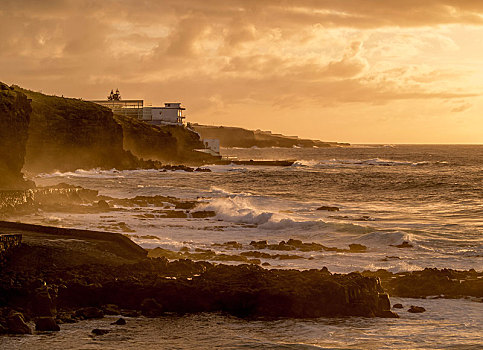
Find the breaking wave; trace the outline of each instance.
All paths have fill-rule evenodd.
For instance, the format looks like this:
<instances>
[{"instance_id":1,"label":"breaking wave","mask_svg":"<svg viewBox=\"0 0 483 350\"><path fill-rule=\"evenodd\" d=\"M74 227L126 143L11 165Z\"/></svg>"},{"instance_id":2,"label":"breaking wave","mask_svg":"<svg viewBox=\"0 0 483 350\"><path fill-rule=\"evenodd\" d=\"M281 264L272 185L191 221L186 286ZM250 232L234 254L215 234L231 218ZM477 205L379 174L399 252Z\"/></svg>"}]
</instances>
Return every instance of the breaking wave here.
<instances>
[{"instance_id":1,"label":"breaking wave","mask_svg":"<svg viewBox=\"0 0 483 350\"><path fill-rule=\"evenodd\" d=\"M362 166L422 166L431 165L432 163L428 161L413 162L409 161L399 161L389 160L377 158L367 159L362 160L358 159L333 159L321 161L309 160L301 160L297 161L292 165L295 167L311 167L315 168L320 167L339 167ZM435 162L434 164L446 165L448 162Z\"/></svg>"},{"instance_id":2,"label":"breaking wave","mask_svg":"<svg viewBox=\"0 0 483 350\"><path fill-rule=\"evenodd\" d=\"M230 195L212 199L207 203L202 205L203 209L216 212L216 219L238 224L253 225L265 230L283 230L287 229L302 230L322 230L325 232L342 232L354 234L364 234L375 230L371 227L349 223L327 222L317 219L306 219L285 213L281 207L277 207L276 203L271 202L266 198L261 197L250 194L233 194L218 188L218 191Z\"/></svg>"}]
</instances>

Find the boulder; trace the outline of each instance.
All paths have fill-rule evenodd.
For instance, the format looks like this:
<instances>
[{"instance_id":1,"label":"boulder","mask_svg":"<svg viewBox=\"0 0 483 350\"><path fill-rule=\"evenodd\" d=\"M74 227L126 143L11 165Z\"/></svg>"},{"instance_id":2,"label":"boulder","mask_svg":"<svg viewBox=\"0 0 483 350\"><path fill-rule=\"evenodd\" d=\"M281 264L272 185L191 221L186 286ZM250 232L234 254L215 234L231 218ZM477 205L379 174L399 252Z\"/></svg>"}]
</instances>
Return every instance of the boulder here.
<instances>
[{"instance_id":1,"label":"boulder","mask_svg":"<svg viewBox=\"0 0 483 350\"><path fill-rule=\"evenodd\" d=\"M322 206L316 209L321 211L323 210L326 211L339 211L339 208L334 206Z\"/></svg>"},{"instance_id":2,"label":"boulder","mask_svg":"<svg viewBox=\"0 0 483 350\"><path fill-rule=\"evenodd\" d=\"M102 210L109 210L110 208L110 207L107 201L103 200L99 200L97 203L97 207Z\"/></svg>"},{"instance_id":3,"label":"boulder","mask_svg":"<svg viewBox=\"0 0 483 350\"><path fill-rule=\"evenodd\" d=\"M30 328L25 321L23 316L22 314L18 312L13 311L8 315L7 319L7 323L8 333L13 334L31 334L32 332Z\"/></svg>"},{"instance_id":4,"label":"boulder","mask_svg":"<svg viewBox=\"0 0 483 350\"><path fill-rule=\"evenodd\" d=\"M102 309L105 315L117 315L121 314L121 312L118 306L113 304L107 304L102 307Z\"/></svg>"},{"instance_id":5,"label":"boulder","mask_svg":"<svg viewBox=\"0 0 483 350\"><path fill-rule=\"evenodd\" d=\"M95 307L86 307L77 310L74 315L76 318L87 319L102 318L105 316L104 315L103 311Z\"/></svg>"},{"instance_id":6,"label":"boulder","mask_svg":"<svg viewBox=\"0 0 483 350\"><path fill-rule=\"evenodd\" d=\"M113 325L124 325L126 324L126 320L123 318L119 318L119 319L112 323L110 324Z\"/></svg>"},{"instance_id":7,"label":"boulder","mask_svg":"<svg viewBox=\"0 0 483 350\"><path fill-rule=\"evenodd\" d=\"M139 317L140 315L140 313L136 310L132 310L122 309L120 314L125 317Z\"/></svg>"},{"instance_id":8,"label":"boulder","mask_svg":"<svg viewBox=\"0 0 483 350\"><path fill-rule=\"evenodd\" d=\"M104 335L110 332L109 330L105 329L101 329L95 328L97 329L94 329L90 332L93 333L95 335Z\"/></svg>"},{"instance_id":9,"label":"boulder","mask_svg":"<svg viewBox=\"0 0 483 350\"><path fill-rule=\"evenodd\" d=\"M402 307L404 306L400 303L397 303L393 305L393 308L400 309L404 308Z\"/></svg>"},{"instance_id":10,"label":"boulder","mask_svg":"<svg viewBox=\"0 0 483 350\"><path fill-rule=\"evenodd\" d=\"M76 319L72 317L74 315L67 313L61 313L57 315L57 319L56 320L58 324L67 323L76 323L77 321Z\"/></svg>"},{"instance_id":11,"label":"boulder","mask_svg":"<svg viewBox=\"0 0 483 350\"><path fill-rule=\"evenodd\" d=\"M35 321L35 329L38 331L60 331L60 328L52 317L38 317Z\"/></svg>"},{"instance_id":12,"label":"boulder","mask_svg":"<svg viewBox=\"0 0 483 350\"><path fill-rule=\"evenodd\" d=\"M141 314L147 317L155 317L159 316L163 314L163 309L162 307L155 299L151 298L145 298L141 304Z\"/></svg>"},{"instance_id":13,"label":"boulder","mask_svg":"<svg viewBox=\"0 0 483 350\"><path fill-rule=\"evenodd\" d=\"M424 307L411 305L409 309L408 308L408 312L413 313L422 313L426 311L426 309Z\"/></svg>"},{"instance_id":14,"label":"boulder","mask_svg":"<svg viewBox=\"0 0 483 350\"><path fill-rule=\"evenodd\" d=\"M413 245L406 241L403 241L401 244L397 245L389 245L391 246L399 248L412 248L413 246Z\"/></svg>"},{"instance_id":15,"label":"boulder","mask_svg":"<svg viewBox=\"0 0 483 350\"><path fill-rule=\"evenodd\" d=\"M352 243L354 244L349 244L349 250L352 252L365 252L367 249L367 247L361 244Z\"/></svg>"}]
</instances>

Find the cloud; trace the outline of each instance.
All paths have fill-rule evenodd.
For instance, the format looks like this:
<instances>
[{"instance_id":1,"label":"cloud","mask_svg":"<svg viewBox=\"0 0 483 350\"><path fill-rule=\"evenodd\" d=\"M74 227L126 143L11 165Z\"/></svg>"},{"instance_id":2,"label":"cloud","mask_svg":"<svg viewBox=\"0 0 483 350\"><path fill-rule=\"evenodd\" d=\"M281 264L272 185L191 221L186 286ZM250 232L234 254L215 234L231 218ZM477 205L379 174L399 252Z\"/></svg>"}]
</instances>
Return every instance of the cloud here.
<instances>
[{"instance_id":1,"label":"cloud","mask_svg":"<svg viewBox=\"0 0 483 350\"><path fill-rule=\"evenodd\" d=\"M279 0L258 1L254 0L173 0L142 2L135 0L114 1L78 0L34 1L3 0L0 12L0 79L62 94L93 98L122 83L130 94L154 100L155 96L176 96L203 108L203 100L212 100L218 106L249 102L287 108L303 103L325 106L354 103L379 105L401 100L470 98L478 94L479 87L465 87L463 79L469 72L437 58L454 56L459 48L447 26L468 24L479 26L483 24L483 1L445 0L409 1L393 0L301 0L294 2ZM454 106L455 111L464 110L465 104Z\"/></svg>"},{"instance_id":2,"label":"cloud","mask_svg":"<svg viewBox=\"0 0 483 350\"><path fill-rule=\"evenodd\" d=\"M451 112L456 113L460 113L469 110L473 106L471 103L464 101L459 101L451 110Z\"/></svg>"}]
</instances>

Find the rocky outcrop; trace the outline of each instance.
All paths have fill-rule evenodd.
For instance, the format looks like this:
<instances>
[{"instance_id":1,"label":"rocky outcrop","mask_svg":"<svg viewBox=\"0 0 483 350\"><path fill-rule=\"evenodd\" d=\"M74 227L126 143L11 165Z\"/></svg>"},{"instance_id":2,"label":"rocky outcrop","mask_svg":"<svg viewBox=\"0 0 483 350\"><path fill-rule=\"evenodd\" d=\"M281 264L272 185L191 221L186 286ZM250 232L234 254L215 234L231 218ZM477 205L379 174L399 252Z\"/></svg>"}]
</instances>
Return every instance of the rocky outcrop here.
<instances>
[{"instance_id":1,"label":"rocky outcrop","mask_svg":"<svg viewBox=\"0 0 483 350\"><path fill-rule=\"evenodd\" d=\"M31 334L32 332L30 328L27 323L26 323L22 314L18 312L12 311L8 316L6 320L6 324L8 331L8 333L13 334Z\"/></svg>"},{"instance_id":2,"label":"rocky outcrop","mask_svg":"<svg viewBox=\"0 0 483 350\"><path fill-rule=\"evenodd\" d=\"M392 296L414 298L423 298L430 297L445 298L472 297L483 298L483 272L478 272L473 269L465 271L461 271L449 269L426 268L420 271L394 273L384 270L379 270L374 272L368 271L364 271L362 275L380 278L384 289Z\"/></svg>"},{"instance_id":3,"label":"rocky outcrop","mask_svg":"<svg viewBox=\"0 0 483 350\"><path fill-rule=\"evenodd\" d=\"M5 189L23 189L32 186L32 184L24 180L21 171L23 167L26 150L31 109L30 103L25 94L14 90L6 85L0 82L0 190Z\"/></svg>"},{"instance_id":4,"label":"rocky outcrop","mask_svg":"<svg viewBox=\"0 0 483 350\"><path fill-rule=\"evenodd\" d=\"M177 155L177 139L167 131L163 131L159 127L150 125L130 117L118 115L114 115L115 121L123 128L123 144L125 149L130 151L135 155L144 159L150 159L164 161L176 159Z\"/></svg>"},{"instance_id":5,"label":"rocky outcrop","mask_svg":"<svg viewBox=\"0 0 483 350\"><path fill-rule=\"evenodd\" d=\"M96 168L115 168L122 169L138 167L142 165L139 159L123 149L123 133L122 128L114 119L111 111L107 108L88 102L77 99L51 96L15 87L15 91L25 94L32 102L32 111L29 128L29 134L25 164L25 169L34 172L40 172L56 170L67 171L81 168L85 169Z\"/></svg>"},{"instance_id":6,"label":"rocky outcrop","mask_svg":"<svg viewBox=\"0 0 483 350\"><path fill-rule=\"evenodd\" d=\"M35 321L35 329L38 331L60 331L60 328L53 317L38 317Z\"/></svg>"},{"instance_id":7,"label":"rocky outcrop","mask_svg":"<svg viewBox=\"0 0 483 350\"><path fill-rule=\"evenodd\" d=\"M253 265L241 265L233 266L181 259L169 262L166 258L147 258L140 248L122 235L90 231L52 228L27 225L22 227L25 241L5 267L0 270L0 306L23 311L24 315L35 320L40 317L57 317L58 322L64 322L101 317L109 310L124 316L142 314L153 318L165 313L226 312L239 317L302 317L340 316L397 317L390 309L389 298L382 288L378 278L363 276L359 273L343 274L331 274L327 269L302 271L294 270L269 270ZM7 328L7 323L0 318L0 323Z\"/></svg>"},{"instance_id":8,"label":"rocky outcrop","mask_svg":"<svg viewBox=\"0 0 483 350\"><path fill-rule=\"evenodd\" d=\"M213 162L218 160L207 154L198 152L194 150L204 148L199 135L195 132L182 126L173 125L159 126L150 125L146 123L127 116L115 115L114 118L123 128L124 140L124 148L140 158L156 160L165 163L179 163L200 164Z\"/></svg>"},{"instance_id":9,"label":"rocky outcrop","mask_svg":"<svg viewBox=\"0 0 483 350\"><path fill-rule=\"evenodd\" d=\"M317 140L301 139L295 136L286 136L279 134L273 134L269 131L249 130L237 127L211 126L195 124L189 124L193 129L200 134L203 139L219 139L221 147L241 147L245 148L256 147L306 147L310 148L315 147L348 146L350 145L346 143L326 142Z\"/></svg>"},{"instance_id":10,"label":"rocky outcrop","mask_svg":"<svg viewBox=\"0 0 483 350\"><path fill-rule=\"evenodd\" d=\"M136 314L122 310L139 310L144 316L153 317L159 316L167 312L185 313L206 312L225 312L240 317L295 317L293 318L348 316L379 317L397 317L396 313L391 312L389 299L382 289L378 279L364 276L357 273L345 275L330 274L326 269L305 271L287 270L268 270L252 265L229 266L183 260L169 262L165 259L147 259L139 263L114 267L105 265L85 265L80 269L62 269L56 268L44 269L42 277L53 290L57 290L55 299L62 316L70 312L70 317L61 316L65 319L87 319L102 316L101 306L107 304L113 304L121 308L121 314ZM25 281L25 276L10 272L9 278L13 283L0 285L0 290L4 296L14 298L5 300L7 306L28 305L28 285Z\"/></svg>"}]
</instances>

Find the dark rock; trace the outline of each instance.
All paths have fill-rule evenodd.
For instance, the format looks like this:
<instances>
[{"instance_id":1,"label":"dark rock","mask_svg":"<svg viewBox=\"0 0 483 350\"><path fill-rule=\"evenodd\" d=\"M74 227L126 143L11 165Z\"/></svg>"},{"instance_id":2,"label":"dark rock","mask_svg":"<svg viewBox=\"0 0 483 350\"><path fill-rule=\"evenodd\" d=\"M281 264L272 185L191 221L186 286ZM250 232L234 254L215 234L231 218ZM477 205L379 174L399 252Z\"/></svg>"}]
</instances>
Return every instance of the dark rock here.
<instances>
[{"instance_id":1,"label":"dark rock","mask_svg":"<svg viewBox=\"0 0 483 350\"><path fill-rule=\"evenodd\" d=\"M78 321L74 318L73 318L71 314L67 313L59 313L57 316L57 322L58 324L65 323L75 323Z\"/></svg>"},{"instance_id":2,"label":"dark rock","mask_svg":"<svg viewBox=\"0 0 483 350\"><path fill-rule=\"evenodd\" d=\"M168 218L187 218L187 213L183 211L177 210L163 210L162 213L163 213L163 217Z\"/></svg>"},{"instance_id":3,"label":"dark rock","mask_svg":"<svg viewBox=\"0 0 483 350\"><path fill-rule=\"evenodd\" d=\"M393 308L400 309L404 308L402 307L404 306L400 303L397 303L393 305Z\"/></svg>"},{"instance_id":4,"label":"dark rock","mask_svg":"<svg viewBox=\"0 0 483 350\"><path fill-rule=\"evenodd\" d=\"M36 289L34 297L32 303L32 311L34 316L45 317L51 317L56 315L56 309L53 303L48 290L47 286L43 286Z\"/></svg>"},{"instance_id":5,"label":"dark rock","mask_svg":"<svg viewBox=\"0 0 483 350\"><path fill-rule=\"evenodd\" d=\"M100 335L104 335L109 333L110 331L106 329L101 329L95 328L97 329L94 329L90 332L97 336Z\"/></svg>"},{"instance_id":6,"label":"dark rock","mask_svg":"<svg viewBox=\"0 0 483 350\"><path fill-rule=\"evenodd\" d=\"M107 201L103 200L99 200L97 203L97 206L99 209L106 210L110 209L110 207Z\"/></svg>"},{"instance_id":7,"label":"dark rock","mask_svg":"<svg viewBox=\"0 0 483 350\"><path fill-rule=\"evenodd\" d=\"M291 245L297 247L301 247L303 246L303 242L300 240L292 239L290 238L287 242L288 245Z\"/></svg>"},{"instance_id":8,"label":"dark rock","mask_svg":"<svg viewBox=\"0 0 483 350\"><path fill-rule=\"evenodd\" d=\"M361 244L357 244L353 243L354 244L349 244L349 250L352 252L365 252L367 249L367 247Z\"/></svg>"},{"instance_id":9,"label":"dark rock","mask_svg":"<svg viewBox=\"0 0 483 350\"><path fill-rule=\"evenodd\" d=\"M421 313L426 311L427 310L423 307L411 305L409 309L406 311L413 313Z\"/></svg>"},{"instance_id":10,"label":"dark rock","mask_svg":"<svg viewBox=\"0 0 483 350\"><path fill-rule=\"evenodd\" d=\"M118 315L120 314L120 310L118 306L113 304L107 304L102 307L102 311L103 311L105 315Z\"/></svg>"},{"instance_id":11,"label":"dark rock","mask_svg":"<svg viewBox=\"0 0 483 350\"><path fill-rule=\"evenodd\" d=\"M5 327L0 323L0 334L6 334L8 333L8 329Z\"/></svg>"},{"instance_id":12,"label":"dark rock","mask_svg":"<svg viewBox=\"0 0 483 350\"><path fill-rule=\"evenodd\" d=\"M122 309L121 311L121 315L125 317L139 317L140 315L140 313L136 310L128 310Z\"/></svg>"},{"instance_id":13,"label":"dark rock","mask_svg":"<svg viewBox=\"0 0 483 350\"><path fill-rule=\"evenodd\" d=\"M38 331L60 331L60 328L52 317L38 317L35 321L35 329Z\"/></svg>"},{"instance_id":14,"label":"dark rock","mask_svg":"<svg viewBox=\"0 0 483 350\"><path fill-rule=\"evenodd\" d=\"M110 324L113 325L124 325L126 324L126 320L122 318L119 318L119 319L112 323Z\"/></svg>"},{"instance_id":15,"label":"dark rock","mask_svg":"<svg viewBox=\"0 0 483 350\"><path fill-rule=\"evenodd\" d=\"M30 328L26 323L22 314L18 312L13 311L8 315L7 319L7 323L8 333L13 334L31 334L32 332Z\"/></svg>"},{"instance_id":16,"label":"dark rock","mask_svg":"<svg viewBox=\"0 0 483 350\"><path fill-rule=\"evenodd\" d=\"M268 244L266 240L261 240L263 241L252 241L251 240L250 245L257 249L264 249L266 248Z\"/></svg>"},{"instance_id":17,"label":"dark rock","mask_svg":"<svg viewBox=\"0 0 483 350\"><path fill-rule=\"evenodd\" d=\"M194 170L197 172L211 172L211 169L207 168L201 168L199 167Z\"/></svg>"},{"instance_id":18,"label":"dark rock","mask_svg":"<svg viewBox=\"0 0 483 350\"><path fill-rule=\"evenodd\" d=\"M483 297L483 272L477 273L476 274L470 271L460 271L448 269L443 269L427 268L421 271L403 272L394 274L385 270L379 270L375 272L368 271L364 271L364 275L380 278L385 289L390 295L394 296L410 298L420 298L438 295L444 295L445 298L458 298L464 296Z\"/></svg>"},{"instance_id":19,"label":"dark rock","mask_svg":"<svg viewBox=\"0 0 483 350\"><path fill-rule=\"evenodd\" d=\"M384 293L379 293L379 308L383 310L390 310L391 306L390 307L390 302L388 294Z\"/></svg>"},{"instance_id":20,"label":"dark rock","mask_svg":"<svg viewBox=\"0 0 483 350\"><path fill-rule=\"evenodd\" d=\"M221 247L228 249L242 249L243 247L243 245L242 244L235 241L229 241L221 244L217 243L212 244L212 246Z\"/></svg>"},{"instance_id":21,"label":"dark rock","mask_svg":"<svg viewBox=\"0 0 483 350\"><path fill-rule=\"evenodd\" d=\"M163 313L163 309L162 307L155 299L151 298L145 298L141 304L141 314L147 317L154 317L161 316Z\"/></svg>"},{"instance_id":22,"label":"dark rock","mask_svg":"<svg viewBox=\"0 0 483 350\"><path fill-rule=\"evenodd\" d=\"M406 241L403 241L401 244L397 245L389 245L391 246L399 248L412 248L413 246L413 245Z\"/></svg>"},{"instance_id":23,"label":"dark rock","mask_svg":"<svg viewBox=\"0 0 483 350\"><path fill-rule=\"evenodd\" d=\"M204 210L205 211L201 211L191 212L191 216L194 218L207 218L216 216L216 212L212 211L208 211Z\"/></svg>"},{"instance_id":24,"label":"dark rock","mask_svg":"<svg viewBox=\"0 0 483 350\"><path fill-rule=\"evenodd\" d=\"M95 307L87 307L79 309L73 314L76 318L87 319L101 318L105 317L103 311Z\"/></svg>"},{"instance_id":25,"label":"dark rock","mask_svg":"<svg viewBox=\"0 0 483 350\"><path fill-rule=\"evenodd\" d=\"M285 242L286 241L282 241L277 244L271 244L267 246L268 249L272 250L289 251L294 250L297 248L293 246Z\"/></svg>"},{"instance_id":26,"label":"dark rock","mask_svg":"<svg viewBox=\"0 0 483 350\"><path fill-rule=\"evenodd\" d=\"M399 318L399 315L396 313L390 310L384 310L380 312L378 316L384 318Z\"/></svg>"},{"instance_id":27,"label":"dark rock","mask_svg":"<svg viewBox=\"0 0 483 350\"><path fill-rule=\"evenodd\" d=\"M339 208L334 206L322 206L318 208L317 209L317 210L332 211L339 211Z\"/></svg>"}]
</instances>

